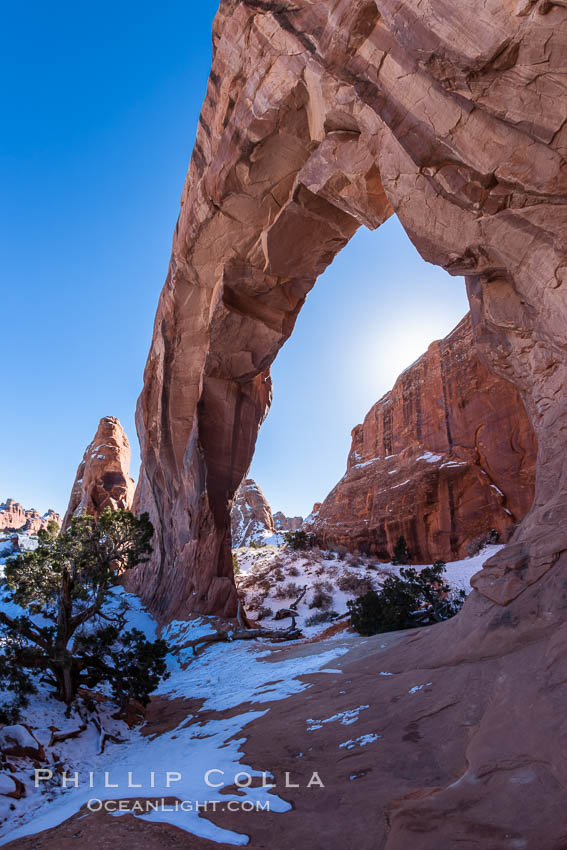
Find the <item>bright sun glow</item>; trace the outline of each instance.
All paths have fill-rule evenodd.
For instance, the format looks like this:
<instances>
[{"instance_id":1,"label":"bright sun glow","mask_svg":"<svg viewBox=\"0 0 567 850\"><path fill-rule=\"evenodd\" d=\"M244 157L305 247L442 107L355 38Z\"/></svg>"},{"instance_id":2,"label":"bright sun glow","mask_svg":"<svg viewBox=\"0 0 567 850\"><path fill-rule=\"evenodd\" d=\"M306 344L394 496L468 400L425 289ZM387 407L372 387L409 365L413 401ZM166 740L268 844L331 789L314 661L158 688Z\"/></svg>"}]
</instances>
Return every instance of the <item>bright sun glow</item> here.
<instances>
[{"instance_id":1,"label":"bright sun glow","mask_svg":"<svg viewBox=\"0 0 567 850\"><path fill-rule=\"evenodd\" d=\"M431 343L446 336L455 326L454 320L442 314L425 314L421 317L397 317L392 319L371 342L367 340L367 349L366 360L368 368L368 379L376 388L377 394L376 399L391 388L399 375L426 352Z\"/></svg>"}]
</instances>

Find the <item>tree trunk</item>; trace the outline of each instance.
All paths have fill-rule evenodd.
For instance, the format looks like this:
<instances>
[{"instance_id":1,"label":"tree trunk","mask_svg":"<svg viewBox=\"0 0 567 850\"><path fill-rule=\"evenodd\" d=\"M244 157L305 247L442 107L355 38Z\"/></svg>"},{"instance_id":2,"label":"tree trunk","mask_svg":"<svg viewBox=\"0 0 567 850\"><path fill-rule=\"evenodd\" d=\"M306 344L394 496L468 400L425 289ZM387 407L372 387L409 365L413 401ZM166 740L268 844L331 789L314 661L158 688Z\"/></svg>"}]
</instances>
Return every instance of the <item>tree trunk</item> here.
<instances>
[{"instance_id":1,"label":"tree trunk","mask_svg":"<svg viewBox=\"0 0 567 850\"><path fill-rule=\"evenodd\" d=\"M69 705L74 699L77 693L78 687L78 673L75 662L70 654L65 651L61 651L55 658L50 665L57 683L57 698Z\"/></svg>"}]
</instances>

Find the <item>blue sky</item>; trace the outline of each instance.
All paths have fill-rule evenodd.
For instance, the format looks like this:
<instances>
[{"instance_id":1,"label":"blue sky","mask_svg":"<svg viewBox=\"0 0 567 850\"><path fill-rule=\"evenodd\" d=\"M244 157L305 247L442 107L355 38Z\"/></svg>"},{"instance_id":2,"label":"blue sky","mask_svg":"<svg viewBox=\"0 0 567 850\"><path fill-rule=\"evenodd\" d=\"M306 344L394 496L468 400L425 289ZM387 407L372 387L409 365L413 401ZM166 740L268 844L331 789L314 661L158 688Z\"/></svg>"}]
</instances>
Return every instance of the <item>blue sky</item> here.
<instances>
[{"instance_id":1,"label":"blue sky","mask_svg":"<svg viewBox=\"0 0 567 850\"><path fill-rule=\"evenodd\" d=\"M135 476L138 462L134 417L158 296L166 273L174 224L210 65L211 24L217 2L138 3L102 3L86 7L75 4L12 4L4 11L0 48L4 92L0 138L0 239L2 383L0 426L0 500L12 496L28 507L65 509L76 468L101 416L119 416L133 444ZM376 232L360 231L311 292L292 337L274 365L274 405L260 435L252 472L275 509L304 514L329 491L344 472L351 431L376 399L390 387L396 374L413 360L431 340L448 332L467 310L463 283L422 262L395 219Z\"/></svg>"}]
</instances>

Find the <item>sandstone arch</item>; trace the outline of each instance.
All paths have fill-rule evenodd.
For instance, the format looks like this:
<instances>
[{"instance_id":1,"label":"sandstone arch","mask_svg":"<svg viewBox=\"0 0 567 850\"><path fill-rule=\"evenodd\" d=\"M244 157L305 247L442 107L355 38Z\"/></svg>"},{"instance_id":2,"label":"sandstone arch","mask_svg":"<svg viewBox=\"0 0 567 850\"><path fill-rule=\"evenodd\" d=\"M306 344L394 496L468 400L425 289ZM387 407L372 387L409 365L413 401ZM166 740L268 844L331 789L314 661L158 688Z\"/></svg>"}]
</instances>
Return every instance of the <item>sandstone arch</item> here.
<instances>
[{"instance_id":1,"label":"sandstone arch","mask_svg":"<svg viewBox=\"0 0 567 850\"><path fill-rule=\"evenodd\" d=\"M213 29L214 61L173 242L171 265L160 301L137 416L144 460L136 507L149 510L157 532L154 560L135 577L136 588L163 621L195 611L235 614L235 593L230 564L229 505L250 463L258 428L270 404L270 364L291 332L307 291L360 224L376 228L395 210L422 257L466 277L479 353L491 368L520 389L539 442L536 501L510 545L484 567L460 617L411 636L387 658L388 670L429 671L415 681L434 681L435 699L427 715L396 705L432 755L442 739L451 752L425 766L419 759L399 778L403 796L392 802L385 786L375 804L389 815L372 845L393 848L474 847L563 847L567 830L563 790L567 784L564 721L567 645L565 568L567 564L567 405L565 401L567 333L566 93L567 15L564 0L479 0L465 4L439 0L223 0ZM393 762L401 756L394 743L384 741Z\"/></svg>"},{"instance_id":2,"label":"sandstone arch","mask_svg":"<svg viewBox=\"0 0 567 850\"><path fill-rule=\"evenodd\" d=\"M291 332L305 296L323 270L361 224L375 229L395 210L421 255L455 274L465 274L480 352L492 369L520 388L541 447L535 505L513 544L475 583L483 595L504 605L547 570L563 549L567 480L563 470L566 319L565 277L566 99L560 85L567 30L566 8L547 2L491 1L464 8L444 1L343 0L324 3L223 0L213 27L214 60L174 237L171 264L158 309L137 419L144 461L136 506L150 511L159 541L152 564L137 581L143 597L165 619L195 610L235 614L235 598L230 562L229 505L251 462L257 431L270 405L270 364Z\"/></svg>"}]
</instances>

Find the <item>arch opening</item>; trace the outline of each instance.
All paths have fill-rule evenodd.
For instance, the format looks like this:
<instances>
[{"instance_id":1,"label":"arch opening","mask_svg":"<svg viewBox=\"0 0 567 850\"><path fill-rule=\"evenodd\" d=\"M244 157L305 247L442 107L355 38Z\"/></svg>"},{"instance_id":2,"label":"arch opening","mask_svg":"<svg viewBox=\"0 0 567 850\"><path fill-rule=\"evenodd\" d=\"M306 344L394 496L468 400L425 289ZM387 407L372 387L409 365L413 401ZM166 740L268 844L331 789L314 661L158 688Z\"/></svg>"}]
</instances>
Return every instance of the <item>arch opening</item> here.
<instances>
[{"instance_id":1,"label":"arch opening","mask_svg":"<svg viewBox=\"0 0 567 850\"><path fill-rule=\"evenodd\" d=\"M309 514L314 502L321 502L343 475L351 443L351 432L380 398L392 389L398 376L427 351L429 344L446 336L469 310L464 281L447 275L441 268L425 263L416 252L395 215L375 232L362 227L313 286L299 315L294 331L272 365L273 399L270 411L260 430L249 475L259 483L271 506L291 516Z\"/></svg>"},{"instance_id":2,"label":"arch opening","mask_svg":"<svg viewBox=\"0 0 567 850\"><path fill-rule=\"evenodd\" d=\"M249 477L258 485L271 508L295 519L308 517L306 527L319 547L343 549L389 561L399 536L404 536L415 564L461 560L487 538L505 542L532 505L536 446L521 398L511 385L488 372L475 353L464 282L423 261L394 215L375 232L361 228L318 280L299 315L294 331L272 365L275 398L260 430ZM246 504L247 487L238 493L238 507L233 517L233 547L246 545L245 527L237 518L255 508ZM272 526L268 511L256 514L269 537ZM254 488L249 497L257 504Z\"/></svg>"}]
</instances>

